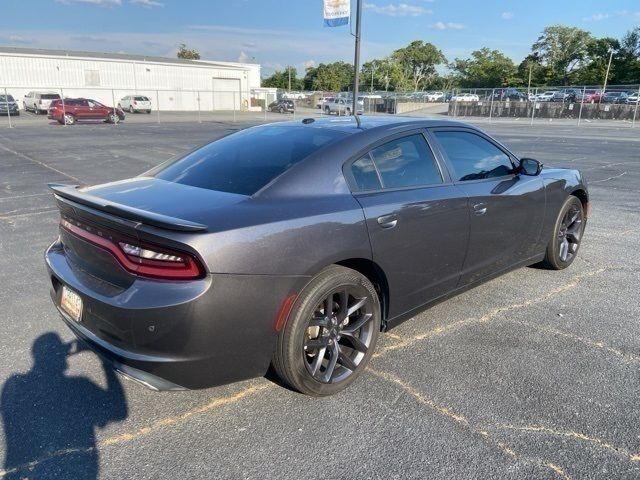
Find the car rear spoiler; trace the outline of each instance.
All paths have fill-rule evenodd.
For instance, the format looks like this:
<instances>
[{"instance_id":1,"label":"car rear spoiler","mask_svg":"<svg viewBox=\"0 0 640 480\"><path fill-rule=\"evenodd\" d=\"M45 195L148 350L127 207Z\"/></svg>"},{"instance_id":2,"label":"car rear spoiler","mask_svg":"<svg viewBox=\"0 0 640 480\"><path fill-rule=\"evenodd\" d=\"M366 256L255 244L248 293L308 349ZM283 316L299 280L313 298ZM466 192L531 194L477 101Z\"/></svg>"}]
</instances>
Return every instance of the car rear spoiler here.
<instances>
[{"instance_id":1,"label":"car rear spoiler","mask_svg":"<svg viewBox=\"0 0 640 480\"><path fill-rule=\"evenodd\" d=\"M202 224L178 218L151 212L113 202L78 190L79 185L66 185L51 183L47 185L54 193L56 197L59 197L111 214L148 225L170 230L188 232L197 232L206 230L207 226Z\"/></svg>"}]
</instances>

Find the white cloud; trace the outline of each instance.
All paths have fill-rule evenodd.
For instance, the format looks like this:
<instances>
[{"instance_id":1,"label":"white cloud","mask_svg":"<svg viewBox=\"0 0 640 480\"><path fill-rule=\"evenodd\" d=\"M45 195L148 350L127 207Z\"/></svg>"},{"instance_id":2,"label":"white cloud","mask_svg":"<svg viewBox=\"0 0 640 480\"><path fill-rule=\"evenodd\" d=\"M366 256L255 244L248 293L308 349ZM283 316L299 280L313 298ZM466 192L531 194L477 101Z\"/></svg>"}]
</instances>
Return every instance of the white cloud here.
<instances>
[{"instance_id":1,"label":"white cloud","mask_svg":"<svg viewBox=\"0 0 640 480\"><path fill-rule=\"evenodd\" d=\"M599 21L604 20L610 17L610 14L606 13L596 13L582 18L583 21Z\"/></svg>"},{"instance_id":2,"label":"white cloud","mask_svg":"<svg viewBox=\"0 0 640 480\"><path fill-rule=\"evenodd\" d=\"M595 22L605 20L610 18L619 17L626 17L631 18L640 19L640 11L632 12L625 10L617 10L611 13L600 13L600 12L592 14L588 16L582 17L582 20L586 22L594 21Z\"/></svg>"},{"instance_id":3,"label":"white cloud","mask_svg":"<svg viewBox=\"0 0 640 480\"><path fill-rule=\"evenodd\" d=\"M513 12L505 11L501 13L501 18L504 20L510 20L514 18L514 16Z\"/></svg>"},{"instance_id":4,"label":"white cloud","mask_svg":"<svg viewBox=\"0 0 640 480\"><path fill-rule=\"evenodd\" d=\"M433 13L431 10L418 6L411 5L404 3L381 5L366 3L363 6L367 9L379 14L397 17L400 16L410 16L414 17Z\"/></svg>"},{"instance_id":5,"label":"white cloud","mask_svg":"<svg viewBox=\"0 0 640 480\"><path fill-rule=\"evenodd\" d=\"M147 8L160 7L164 7L164 3L154 0L130 0L130 3L133 4L141 6Z\"/></svg>"},{"instance_id":6,"label":"white cloud","mask_svg":"<svg viewBox=\"0 0 640 480\"><path fill-rule=\"evenodd\" d=\"M56 0L56 2L62 4L66 5L77 4L83 4L101 6L107 7L118 6L122 6L122 0Z\"/></svg>"},{"instance_id":7,"label":"white cloud","mask_svg":"<svg viewBox=\"0 0 640 480\"><path fill-rule=\"evenodd\" d=\"M249 61L249 56L243 51L241 51L239 56L238 57L237 62L240 63L247 63L248 59Z\"/></svg>"},{"instance_id":8,"label":"white cloud","mask_svg":"<svg viewBox=\"0 0 640 480\"><path fill-rule=\"evenodd\" d=\"M465 24L453 22L445 22L439 21L429 26L430 28L438 30L448 30L446 29L458 30L466 28Z\"/></svg>"},{"instance_id":9,"label":"white cloud","mask_svg":"<svg viewBox=\"0 0 640 480\"><path fill-rule=\"evenodd\" d=\"M317 64L318 63L314 60L308 60L303 62L302 62L301 66L302 66L304 71L306 71L307 68L315 67Z\"/></svg>"}]
</instances>

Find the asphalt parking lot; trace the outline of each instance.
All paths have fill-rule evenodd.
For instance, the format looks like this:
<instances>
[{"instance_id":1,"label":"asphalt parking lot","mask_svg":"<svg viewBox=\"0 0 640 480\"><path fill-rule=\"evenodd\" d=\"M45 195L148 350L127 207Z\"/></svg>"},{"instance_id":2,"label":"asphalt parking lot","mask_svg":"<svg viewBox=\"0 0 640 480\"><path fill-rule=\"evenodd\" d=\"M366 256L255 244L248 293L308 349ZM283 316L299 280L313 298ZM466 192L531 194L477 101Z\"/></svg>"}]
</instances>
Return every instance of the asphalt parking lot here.
<instances>
[{"instance_id":1,"label":"asphalt parking lot","mask_svg":"<svg viewBox=\"0 0 640 480\"><path fill-rule=\"evenodd\" d=\"M66 342L73 340L51 303L42 252L56 236L58 216L46 182L95 184L131 176L245 124L228 122L185 123L136 120L115 126L102 124L67 126L27 123L12 129L0 128L0 332L3 433L1 478L111 479L210 478L382 478L640 478L640 303L637 291L640 278L640 129L623 125L595 128L545 123L532 127L514 122L481 123L483 127L521 156L535 157L547 165L577 167L584 171L590 184L592 211L578 259L569 269L557 272L525 267L436 306L382 336L368 372L346 392L327 399L307 398L262 378L202 391L157 393L105 374L99 359L89 351L65 357L48 333L55 332ZM7 444L19 455L5 459Z\"/></svg>"}]
</instances>

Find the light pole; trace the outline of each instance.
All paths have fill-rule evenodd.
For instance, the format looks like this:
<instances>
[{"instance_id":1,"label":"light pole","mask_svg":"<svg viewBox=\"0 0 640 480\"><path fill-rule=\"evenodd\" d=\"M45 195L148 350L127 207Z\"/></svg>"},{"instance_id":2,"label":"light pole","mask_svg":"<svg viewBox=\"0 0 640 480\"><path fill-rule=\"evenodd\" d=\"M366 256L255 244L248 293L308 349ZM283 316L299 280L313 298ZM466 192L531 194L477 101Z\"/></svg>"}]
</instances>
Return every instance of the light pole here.
<instances>
[{"instance_id":1,"label":"light pole","mask_svg":"<svg viewBox=\"0 0 640 480\"><path fill-rule=\"evenodd\" d=\"M360 52L361 26L362 0L357 0L356 21L355 44L354 69L354 82L353 95L352 112L359 126L359 120L357 114L357 103L359 84L359 74Z\"/></svg>"},{"instance_id":2,"label":"light pole","mask_svg":"<svg viewBox=\"0 0 640 480\"><path fill-rule=\"evenodd\" d=\"M602 102L602 98L604 95L606 91L607 81L608 83L608 77L612 60L613 52L613 48L611 48L610 53L610 55L606 72L603 89L599 99L599 103L600 103Z\"/></svg>"},{"instance_id":3,"label":"light pole","mask_svg":"<svg viewBox=\"0 0 640 480\"><path fill-rule=\"evenodd\" d=\"M291 68L292 67L288 66L288 91L291 92Z\"/></svg>"}]
</instances>

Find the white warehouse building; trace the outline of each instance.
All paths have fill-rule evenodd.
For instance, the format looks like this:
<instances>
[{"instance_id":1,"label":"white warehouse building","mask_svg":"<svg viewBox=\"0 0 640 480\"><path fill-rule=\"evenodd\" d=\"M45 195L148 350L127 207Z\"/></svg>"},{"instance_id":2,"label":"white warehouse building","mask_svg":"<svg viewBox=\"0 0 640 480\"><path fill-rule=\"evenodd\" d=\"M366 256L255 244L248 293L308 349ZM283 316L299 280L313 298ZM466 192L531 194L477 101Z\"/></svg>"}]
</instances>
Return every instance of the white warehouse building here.
<instances>
[{"instance_id":1,"label":"white warehouse building","mask_svg":"<svg viewBox=\"0 0 640 480\"><path fill-rule=\"evenodd\" d=\"M260 65L252 64L198 60L189 60L138 55L35 49L12 47L0 47L0 93L4 94L4 89L18 101L23 109L23 97L31 91L55 92L66 98L91 98L109 106L117 105L122 97L135 94L149 97L153 109L180 111L213 110L251 110L260 108L252 105L252 97L265 99L269 89L260 89Z\"/></svg>"}]
</instances>

